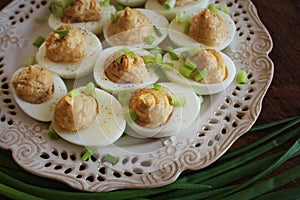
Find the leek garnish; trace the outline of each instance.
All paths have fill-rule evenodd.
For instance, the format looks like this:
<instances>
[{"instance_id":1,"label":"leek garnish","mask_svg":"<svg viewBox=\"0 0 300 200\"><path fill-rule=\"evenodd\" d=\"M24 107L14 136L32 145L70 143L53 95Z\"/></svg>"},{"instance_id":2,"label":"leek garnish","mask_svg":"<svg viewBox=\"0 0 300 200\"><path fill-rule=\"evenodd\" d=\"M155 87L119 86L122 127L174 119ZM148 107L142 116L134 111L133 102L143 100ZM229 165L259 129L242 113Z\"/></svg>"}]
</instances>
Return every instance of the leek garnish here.
<instances>
[{"instance_id":1,"label":"leek garnish","mask_svg":"<svg viewBox=\"0 0 300 200\"><path fill-rule=\"evenodd\" d=\"M243 70L243 71L237 74L236 78L236 82L239 84L246 84L247 82L247 74L245 70Z\"/></svg>"}]
</instances>

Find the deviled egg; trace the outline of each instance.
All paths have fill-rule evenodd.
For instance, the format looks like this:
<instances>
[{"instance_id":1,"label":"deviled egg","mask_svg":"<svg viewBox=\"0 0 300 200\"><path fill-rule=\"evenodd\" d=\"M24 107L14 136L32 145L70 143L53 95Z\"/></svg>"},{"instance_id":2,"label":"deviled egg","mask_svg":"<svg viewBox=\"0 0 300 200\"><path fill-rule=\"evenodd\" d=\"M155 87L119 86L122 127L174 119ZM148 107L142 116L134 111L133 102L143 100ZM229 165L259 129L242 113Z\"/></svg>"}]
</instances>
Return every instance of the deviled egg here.
<instances>
[{"instance_id":1,"label":"deviled egg","mask_svg":"<svg viewBox=\"0 0 300 200\"><path fill-rule=\"evenodd\" d=\"M155 69L151 68L147 68L143 60L143 57L152 53L137 47L133 47L115 46L103 50L96 62L94 69L94 78L98 86L103 89L111 93L116 94L123 91L129 91L134 90L138 88L145 87L154 83L158 81L159 77L155 72Z\"/></svg>"},{"instance_id":2,"label":"deviled egg","mask_svg":"<svg viewBox=\"0 0 300 200\"><path fill-rule=\"evenodd\" d=\"M173 4L169 5L164 4L168 1L164 0L148 0L145 5L145 8L148 9L152 10L164 16L170 21L174 18L178 12L184 12L188 13L193 12L198 12L202 9L208 6L208 0L181 0L173 1Z\"/></svg>"},{"instance_id":3,"label":"deviled egg","mask_svg":"<svg viewBox=\"0 0 300 200\"><path fill-rule=\"evenodd\" d=\"M116 13L111 18L105 25L103 31L104 37L108 44L112 46L117 45L135 45L139 46L148 47L158 46L167 36L167 29L169 25L168 20L164 16L160 15L155 12L151 10L141 9L133 9L126 7L125 9Z\"/></svg>"},{"instance_id":4,"label":"deviled egg","mask_svg":"<svg viewBox=\"0 0 300 200\"><path fill-rule=\"evenodd\" d=\"M206 48L213 48L218 50L222 50L228 46L232 41L235 35L236 28L234 22L229 15L221 11L217 13L210 11L207 7L198 13L186 13L187 21L183 22L173 19L169 27L169 35L170 39L176 46L185 47L196 46L200 45Z\"/></svg>"},{"instance_id":5,"label":"deviled egg","mask_svg":"<svg viewBox=\"0 0 300 200\"><path fill-rule=\"evenodd\" d=\"M53 129L60 137L69 142L77 145L89 147L101 147L109 145L113 143L120 138L124 131L125 130L126 122L124 118L124 114L121 106L117 99L108 93L95 87L91 82L85 87L81 87L73 90L67 95L60 99L56 106L52 122Z\"/></svg>"},{"instance_id":6,"label":"deviled egg","mask_svg":"<svg viewBox=\"0 0 300 200\"><path fill-rule=\"evenodd\" d=\"M55 105L59 99L67 93L67 89L62 79L57 75L52 73L45 68L39 65L32 65L25 67L21 68L15 72L12 76L11 83L12 93L17 103L24 112L32 118L40 121L47 122L52 120L53 113Z\"/></svg>"},{"instance_id":7,"label":"deviled egg","mask_svg":"<svg viewBox=\"0 0 300 200\"><path fill-rule=\"evenodd\" d=\"M154 84L154 87L141 88L135 91L129 96L129 100L122 100L127 117L127 124L125 132L129 135L139 138L157 138L175 135L190 126L195 120L199 114L201 106L201 103L199 98L192 89L174 83L164 82L162 83Z\"/></svg>"},{"instance_id":8,"label":"deviled egg","mask_svg":"<svg viewBox=\"0 0 300 200\"><path fill-rule=\"evenodd\" d=\"M62 25L57 29L48 34L46 40L40 47L36 55L36 59L38 63L45 67L49 70L57 74L63 78L71 79L76 77L80 77L86 75L92 71L98 54L102 51L102 46L100 41L97 36L92 33L82 29L78 29L69 25Z\"/></svg>"},{"instance_id":9,"label":"deviled egg","mask_svg":"<svg viewBox=\"0 0 300 200\"><path fill-rule=\"evenodd\" d=\"M213 49L202 49L198 47L190 48L186 47L182 48L174 49L174 53L180 58L177 60L173 60L168 52L163 58L163 62L170 62L174 64L174 69L164 69L165 74L168 80L185 86L193 88L197 94L204 95L215 94L220 92L226 89L232 82L236 74L236 68L234 62L225 54L217 50Z\"/></svg>"},{"instance_id":10,"label":"deviled egg","mask_svg":"<svg viewBox=\"0 0 300 200\"><path fill-rule=\"evenodd\" d=\"M74 0L68 5L62 5L61 2L52 2L49 7L51 14L48 20L49 26L54 30L64 24L68 24L73 26L77 28L85 29L97 35L102 33L104 24L109 19L111 14L116 12L115 7L110 5L106 6L100 6L102 5L96 1L98 0Z\"/></svg>"}]
</instances>

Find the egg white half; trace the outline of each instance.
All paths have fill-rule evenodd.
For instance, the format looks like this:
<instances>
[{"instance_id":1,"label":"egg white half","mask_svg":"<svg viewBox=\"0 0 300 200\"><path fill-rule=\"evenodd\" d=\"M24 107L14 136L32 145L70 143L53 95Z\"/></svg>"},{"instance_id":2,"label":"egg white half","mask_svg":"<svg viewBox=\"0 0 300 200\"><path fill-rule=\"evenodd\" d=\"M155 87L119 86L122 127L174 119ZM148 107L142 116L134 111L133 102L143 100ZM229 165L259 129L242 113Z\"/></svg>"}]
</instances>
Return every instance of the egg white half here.
<instances>
[{"instance_id":1,"label":"egg white half","mask_svg":"<svg viewBox=\"0 0 300 200\"><path fill-rule=\"evenodd\" d=\"M102 49L102 45L100 41L97 36L90 32L82 29L80 29L84 36L86 45L85 46L85 53L84 55L79 61L75 62L56 62L52 61L46 57L46 48L45 43L42 44L39 49L36 55L37 64L38 63L46 68L51 71L57 74L63 78L70 79L81 77L86 75L92 72L94 65L98 55L101 53Z\"/></svg>"},{"instance_id":2,"label":"egg white half","mask_svg":"<svg viewBox=\"0 0 300 200\"><path fill-rule=\"evenodd\" d=\"M12 94L16 102L19 106L27 115L36 120L44 122L48 122L52 120L53 114L54 109L56 104L59 100L62 97L67 94L67 89L65 84L61 78L57 75L56 74L52 74L53 78L54 88L54 92L51 98L44 102L40 104L34 104L26 102L22 100L18 97L15 89L12 84L12 81L16 75L20 73L21 71L25 69L24 67L19 69L12 75L12 76L10 85Z\"/></svg>"},{"instance_id":3,"label":"egg white half","mask_svg":"<svg viewBox=\"0 0 300 200\"><path fill-rule=\"evenodd\" d=\"M94 71L94 78L98 86L103 89L111 93L116 94L120 92L129 91L130 91L134 90L138 88L145 87L158 81L159 77L155 72L154 69L148 69L148 75L145 80L141 83L129 83L123 84L115 83L109 80L105 74L104 72L107 66L105 66L106 60L107 58L119 50L120 50L125 46L114 46L116 47L111 47L104 50L102 52L98 58L95 64ZM151 54L147 51L136 47L131 46L127 47L137 54L141 56L149 55Z\"/></svg>"},{"instance_id":4,"label":"egg white half","mask_svg":"<svg viewBox=\"0 0 300 200\"><path fill-rule=\"evenodd\" d=\"M77 28L81 28L89 31L97 35L102 33L105 22L110 19L110 16L111 14L116 12L116 10L114 6L108 6L106 7L101 7L103 12L102 15L101 19L98 21L83 22L75 23L69 23L69 25L71 25ZM68 23L63 23L60 18L55 17L52 13L48 19L48 23L50 27L54 30L55 30L62 25Z\"/></svg>"},{"instance_id":5,"label":"egg white half","mask_svg":"<svg viewBox=\"0 0 300 200\"><path fill-rule=\"evenodd\" d=\"M133 10L137 10L139 11L143 14L148 17L152 25L157 27L160 31L162 34L163 35L159 37L155 32L152 26L148 28L151 29L152 33L151 34L154 38L154 42L151 44L142 43L136 44L129 44L132 45L137 46L145 48L149 48L152 47L157 46L162 42L164 41L168 34L167 27L168 29L169 24L168 20L163 16L151 10L141 9L136 8ZM112 23L110 18L104 26L103 30L103 34L106 42L111 46L115 46L115 44L110 39L107 34L107 30L109 26ZM119 13L124 11L122 10L123 11L119 11ZM128 30L131 31L135 31L133 30ZM121 34L123 33L118 33ZM111 36L114 37L116 36Z\"/></svg>"},{"instance_id":6,"label":"egg white half","mask_svg":"<svg viewBox=\"0 0 300 200\"><path fill-rule=\"evenodd\" d=\"M97 88L95 90L96 94L95 98L97 99L99 112L95 119L91 123L88 127L77 131L78 132L72 133L68 132L60 128L55 122L54 119L52 123L54 129L59 136L65 140L71 143L82 146L91 147L101 147L109 145L113 143L120 138L123 133L125 129L126 123L124 116L123 110L119 102L110 94ZM85 87L81 87L77 89L84 92Z\"/></svg>"},{"instance_id":7,"label":"egg white half","mask_svg":"<svg viewBox=\"0 0 300 200\"><path fill-rule=\"evenodd\" d=\"M201 45L204 48L210 48L219 50L223 50L225 48L231 43L235 36L236 28L234 22L229 15L225 13L220 11L219 14L223 20L224 20L227 31L227 35L225 39L219 44L215 46L207 46L203 44L199 43L184 33L184 31L185 23L177 23L175 18L172 20L169 26L169 30L168 32L170 40L177 46L180 47L188 47L197 46ZM196 13L187 13L187 15L191 18L199 13L200 12Z\"/></svg>"},{"instance_id":8,"label":"egg white half","mask_svg":"<svg viewBox=\"0 0 300 200\"><path fill-rule=\"evenodd\" d=\"M177 12L182 11L186 12L187 13L194 12L198 12L202 9L208 6L208 0L200 0L197 2L192 3L182 6L178 7L174 7L174 8L169 10L167 9L156 0L148 0L145 5L145 9L149 9L154 11L164 16L170 21L174 18L175 18Z\"/></svg>"},{"instance_id":9,"label":"egg white half","mask_svg":"<svg viewBox=\"0 0 300 200\"><path fill-rule=\"evenodd\" d=\"M126 6L135 7L144 5L147 0L118 0L116 1L122 5Z\"/></svg>"},{"instance_id":10,"label":"egg white half","mask_svg":"<svg viewBox=\"0 0 300 200\"><path fill-rule=\"evenodd\" d=\"M217 83L206 84L200 83L184 77L184 76L179 73L178 68L184 64L184 60L181 58L178 60L172 60L169 54L165 54L163 58L164 63L165 62L171 62L175 65L173 70L167 69L164 70L166 76L169 81L173 82L189 87L193 88L197 94L204 95L210 95L218 93L223 91L231 84L235 77L236 73L236 68L234 62L225 54L221 52L220 52L222 56L224 59L228 74L225 80L221 82ZM185 48L180 48L174 49L175 53L179 56L183 51L190 50L190 48L184 47Z\"/></svg>"},{"instance_id":11,"label":"egg white half","mask_svg":"<svg viewBox=\"0 0 300 200\"><path fill-rule=\"evenodd\" d=\"M195 93L192 88L185 87L175 83L166 82L162 83L159 83L163 88L171 94L178 95L184 95L186 102L185 106L179 107L174 107L174 110L169 120L165 125L155 128L147 128L140 126L132 121L129 116L128 107L124 108L126 116L128 126L126 126L125 132L129 135L134 137L141 138L157 138L170 136L175 135L181 131L182 131L191 125L195 120L199 114L201 107L201 103L199 97Z\"/></svg>"}]
</instances>

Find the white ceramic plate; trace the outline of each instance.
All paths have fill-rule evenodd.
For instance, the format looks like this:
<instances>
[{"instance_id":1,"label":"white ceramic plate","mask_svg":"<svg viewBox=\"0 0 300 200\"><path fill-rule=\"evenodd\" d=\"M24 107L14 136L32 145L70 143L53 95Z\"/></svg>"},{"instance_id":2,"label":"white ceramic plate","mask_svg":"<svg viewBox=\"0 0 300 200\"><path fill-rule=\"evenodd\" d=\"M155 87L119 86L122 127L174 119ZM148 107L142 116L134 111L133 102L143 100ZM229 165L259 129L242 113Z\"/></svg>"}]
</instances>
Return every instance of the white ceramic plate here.
<instances>
[{"instance_id":1,"label":"white ceramic plate","mask_svg":"<svg viewBox=\"0 0 300 200\"><path fill-rule=\"evenodd\" d=\"M23 66L23 62L27 56L34 56L38 49L32 46L32 42L40 35L44 36L50 31L47 22L41 22L40 17L50 15L47 6L51 1L40 0L28 1L16 0L0 12L0 92L1 96L0 107L0 147L4 149L10 149L15 160L22 168L37 175L54 179L61 181L77 189L87 191L107 191L124 188L145 188L158 187L174 182L181 172L187 169L196 170L206 167L218 159L241 136L251 127L257 118L262 108L262 100L271 82L273 75L273 64L268 55L272 47L272 41L267 31L259 19L255 7L250 0L225 1L221 3L233 3L230 7L238 31L231 45L223 51L234 61L238 72L246 70L248 78L247 84L238 84L234 81L227 89L220 93L210 96L205 96L199 117L189 128L175 136L158 139L139 139L125 136L112 145L100 149L93 160L81 161L81 154L85 152L85 148L69 143L62 139L50 140L47 136L47 131L49 124L38 122L27 116L17 105L13 98L9 82L14 71ZM69 89L91 80L93 76L87 76L85 80L67 81ZM102 161L106 154L110 154L118 158L118 162L114 165ZM84 171L80 166L85 165ZM237 12L240 16L234 16Z\"/></svg>"}]
</instances>

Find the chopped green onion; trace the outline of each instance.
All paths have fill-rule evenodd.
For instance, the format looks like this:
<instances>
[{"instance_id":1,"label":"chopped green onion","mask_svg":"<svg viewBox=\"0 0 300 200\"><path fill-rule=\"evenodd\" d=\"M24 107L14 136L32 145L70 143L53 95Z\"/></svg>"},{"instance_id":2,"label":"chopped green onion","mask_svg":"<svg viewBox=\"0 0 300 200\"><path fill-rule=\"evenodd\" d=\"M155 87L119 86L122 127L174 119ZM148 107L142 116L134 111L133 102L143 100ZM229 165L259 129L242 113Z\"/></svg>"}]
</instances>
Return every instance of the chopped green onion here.
<instances>
[{"instance_id":1,"label":"chopped green onion","mask_svg":"<svg viewBox=\"0 0 300 200\"><path fill-rule=\"evenodd\" d=\"M95 149L87 149L87 151L83 154L81 158L83 161L87 161L96 151Z\"/></svg>"},{"instance_id":2,"label":"chopped green onion","mask_svg":"<svg viewBox=\"0 0 300 200\"><path fill-rule=\"evenodd\" d=\"M96 95L95 87L94 83L90 82L86 85L85 93L88 97L89 96L95 97Z\"/></svg>"},{"instance_id":3,"label":"chopped green onion","mask_svg":"<svg viewBox=\"0 0 300 200\"><path fill-rule=\"evenodd\" d=\"M109 154L106 154L104 158L104 160L112 164L113 165L114 165L118 162L118 158Z\"/></svg>"},{"instance_id":4,"label":"chopped green onion","mask_svg":"<svg viewBox=\"0 0 300 200\"><path fill-rule=\"evenodd\" d=\"M154 90L158 91L162 91L163 89L163 88L160 84L156 83L153 84Z\"/></svg>"},{"instance_id":5,"label":"chopped green onion","mask_svg":"<svg viewBox=\"0 0 300 200\"><path fill-rule=\"evenodd\" d=\"M55 30L57 31L53 31L58 34L59 34L59 37L62 38L68 34L69 32L69 30Z\"/></svg>"},{"instance_id":6,"label":"chopped green onion","mask_svg":"<svg viewBox=\"0 0 300 200\"><path fill-rule=\"evenodd\" d=\"M187 21L184 26L184 28L183 33L187 35L188 35L190 27L190 25L191 25L189 21Z\"/></svg>"},{"instance_id":7,"label":"chopped green onion","mask_svg":"<svg viewBox=\"0 0 300 200\"><path fill-rule=\"evenodd\" d=\"M194 78L196 81L200 81L201 80L207 76L207 71L204 69L198 73L194 76Z\"/></svg>"},{"instance_id":8,"label":"chopped green onion","mask_svg":"<svg viewBox=\"0 0 300 200\"><path fill-rule=\"evenodd\" d=\"M174 8L176 3L176 0L166 0L164 4L164 7L169 10L170 10Z\"/></svg>"},{"instance_id":9,"label":"chopped green onion","mask_svg":"<svg viewBox=\"0 0 300 200\"><path fill-rule=\"evenodd\" d=\"M116 8L117 12L118 11L124 10L124 6L120 4L118 4Z\"/></svg>"},{"instance_id":10,"label":"chopped green onion","mask_svg":"<svg viewBox=\"0 0 300 200\"><path fill-rule=\"evenodd\" d=\"M131 58L134 58L135 54L134 52L127 47L124 47L118 51L115 61L120 64L122 57L124 54L129 54Z\"/></svg>"},{"instance_id":11,"label":"chopped green onion","mask_svg":"<svg viewBox=\"0 0 300 200\"><path fill-rule=\"evenodd\" d=\"M68 97L69 96L73 98L79 95L80 95L80 91L76 89L73 90L68 93Z\"/></svg>"},{"instance_id":12,"label":"chopped green onion","mask_svg":"<svg viewBox=\"0 0 300 200\"><path fill-rule=\"evenodd\" d=\"M184 95L185 94L171 94L172 101L172 105L175 107L182 107L186 105L186 99Z\"/></svg>"},{"instance_id":13,"label":"chopped green onion","mask_svg":"<svg viewBox=\"0 0 300 200\"><path fill-rule=\"evenodd\" d=\"M164 63L160 64L160 67L163 69L170 69L168 70L173 69L174 69L174 64L172 63Z\"/></svg>"},{"instance_id":14,"label":"chopped green onion","mask_svg":"<svg viewBox=\"0 0 300 200\"><path fill-rule=\"evenodd\" d=\"M130 117L133 121L137 121L136 120L138 117L134 110L130 109L129 108L129 113Z\"/></svg>"},{"instance_id":15,"label":"chopped green onion","mask_svg":"<svg viewBox=\"0 0 300 200\"><path fill-rule=\"evenodd\" d=\"M247 82L247 74L245 70L243 70L243 71L237 74L236 81L238 84L246 84Z\"/></svg>"},{"instance_id":16,"label":"chopped green onion","mask_svg":"<svg viewBox=\"0 0 300 200\"><path fill-rule=\"evenodd\" d=\"M230 15L230 11L228 7L225 3L222 3L220 6L220 10L225 13L229 15Z\"/></svg>"},{"instance_id":17,"label":"chopped green onion","mask_svg":"<svg viewBox=\"0 0 300 200\"><path fill-rule=\"evenodd\" d=\"M190 55L193 56L197 55L198 54L203 50L201 46L197 46L190 49Z\"/></svg>"},{"instance_id":18,"label":"chopped green onion","mask_svg":"<svg viewBox=\"0 0 300 200\"><path fill-rule=\"evenodd\" d=\"M30 56L26 58L24 62L25 67L26 66L35 64L35 56Z\"/></svg>"},{"instance_id":19,"label":"chopped green onion","mask_svg":"<svg viewBox=\"0 0 300 200\"><path fill-rule=\"evenodd\" d=\"M162 49L159 47L153 47L155 48L145 49L148 51L153 54L159 53L163 53Z\"/></svg>"},{"instance_id":20,"label":"chopped green onion","mask_svg":"<svg viewBox=\"0 0 300 200\"><path fill-rule=\"evenodd\" d=\"M181 54L180 54L183 59L185 59L192 53L188 50L181 52Z\"/></svg>"},{"instance_id":21,"label":"chopped green onion","mask_svg":"<svg viewBox=\"0 0 300 200\"><path fill-rule=\"evenodd\" d=\"M158 37L162 37L163 35L161 31L157 28L158 27L154 25L153 28L155 32Z\"/></svg>"},{"instance_id":22,"label":"chopped green onion","mask_svg":"<svg viewBox=\"0 0 300 200\"><path fill-rule=\"evenodd\" d=\"M54 129L52 123L49 127L48 132L48 134L47 134L49 138L54 140L59 138Z\"/></svg>"},{"instance_id":23,"label":"chopped green onion","mask_svg":"<svg viewBox=\"0 0 300 200\"><path fill-rule=\"evenodd\" d=\"M55 17L60 18L64 16L64 12L63 7L61 2L59 2L55 1L55 2L50 3L49 7L48 7L52 15L53 14Z\"/></svg>"},{"instance_id":24,"label":"chopped green onion","mask_svg":"<svg viewBox=\"0 0 300 200\"><path fill-rule=\"evenodd\" d=\"M110 0L103 0L105 1L101 2L101 6L106 7L110 6Z\"/></svg>"},{"instance_id":25,"label":"chopped green onion","mask_svg":"<svg viewBox=\"0 0 300 200\"><path fill-rule=\"evenodd\" d=\"M74 0L61 0L61 2L64 9L66 7L73 4L74 2Z\"/></svg>"},{"instance_id":26,"label":"chopped green onion","mask_svg":"<svg viewBox=\"0 0 300 200\"><path fill-rule=\"evenodd\" d=\"M168 46L167 48L167 52L168 51L170 55L172 60L178 60L179 58L176 53L175 53L173 48L170 46Z\"/></svg>"},{"instance_id":27,"label":"chopped green onion","mask_svg":"<svg viewBox=\"0 0 300 200\"><path fill-rule=\"evenodd\" d=\"M190 77L194 70L188 68L184 66L181 66L179 69L180 75L181 73L184 77L189 78L190 78Z\"/></svg>"},{"instance_id":28,"label":"chopped green onion","mask_svg":"<svg viewBox=\"0 0 300 200\"><path fill-rule=\"evenodd\" d=\"M157 64L161 64L163 60L162 58L162 54L158 53L154 55L155 63Z\"/></svg>"},{"instance_id":29,"label":"chopped green onion","mask_svg":"<svg viewBox=\"0 0 300 200\"><path fill-rule=\"evenodd\" d=\"M188 21L189 20L189 16L188 15L184 15L186 14L182 11L180 11L176 13L176 18L175 16L176 23L180 24Z\"/></svg>"},{"instance_id":30,"label":"chopped green onion","mask_svg":"<svg viewBox=\"0 0 300 200\"><path fill-rule=\"evenodd\" d=\"M195 63L189 60L186 60L184 63L184 67L189 68L187 69L195 70L197 66Z\"/></svg>"},{"instance_id":31,"label":"chopped green onion","mask_svg":"<svg viewBox=\"0 0 300 200\"><path fill-rule=\"evenodd\" d=\"M149 55L145 55L143 58L145 64L151 64L155 63L155 58L153 56Z\"/></svg>"},{"instance_id":32,"label":"chopped green onion","mask_svg":"<svg viewBox=\"0 0 300 200\"><path fill-rule=\"evenodd\" d=\"M118 14L116 11L115 13L111 13L110 18L112 22L116 22L118 18Z\"/></svg>"},{"instance_id":33,"label":"chopped green onion","mask_svg":"<svg viewBox=\"0 0 300 200\"><path fill-rule=\"evenodd\" d=\"M34 46L39 47L45 42L45 38L42 36L38 36L37 38L33 43Z\"/></svg>"},{"instance_id":34,"label":"chopped green onion","mask_svg":"<svg viewBox=\"0 0 300 200\"><path fill-rule=\"evenodd\" d=\"M122 106L124 106L128 105L129 100L131 96L131 93L129 92L119 92L117 96L118 100Z\"/></svg>"},{"instance_id":35,"label":"chopped green onion","mask_svg":"<svg viewBox=\"0 0 300 200\"><path fill-rule=\"evenodd\" d=\"M123 47L121 50L125 53L130 55L131 58L134 58L135 54L132 50L127 47Z\"/></svg>"},{"instance_id":36,"label":"chopped green onion","mask_svg":"<svg viewBox=\"0 0 300 200\"><path fill-rule=\"evenodd\" d=\"M150 45L154 43L155 39L153 36L148 36L146 39L146 44L149 44Z\"/></svg>"},{"instance_id":37,"label":"chopped green onion","mask_svg":"<svg viewBox=\"0 0 300 200\"><path fill-rule=\"evenodd\" d=\"M217 9L215 4L209 4L207 8L211 11L215 13L219 14L219 10Z\"/></svg>"}]
</instances>

